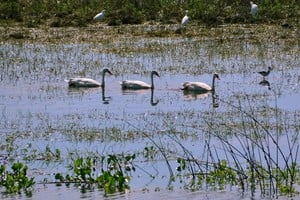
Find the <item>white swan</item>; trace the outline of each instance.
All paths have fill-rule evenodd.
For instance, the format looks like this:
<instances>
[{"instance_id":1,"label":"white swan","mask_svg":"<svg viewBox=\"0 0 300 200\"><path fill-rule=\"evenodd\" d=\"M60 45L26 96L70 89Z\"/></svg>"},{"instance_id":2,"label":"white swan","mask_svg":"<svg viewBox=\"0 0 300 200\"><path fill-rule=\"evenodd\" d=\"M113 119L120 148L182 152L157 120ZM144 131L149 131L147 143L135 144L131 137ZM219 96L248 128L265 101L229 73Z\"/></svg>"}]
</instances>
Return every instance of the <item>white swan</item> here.
<instances>
[{"instance_id":1,"label":"white swan","mask_svg":"<svg viewBox=\"0 0 300 200\"><path fill-rule=\"evenodd\" d=\"M201 82L187 82L183 83L183 87L182 90L187 91L193 91L202 92L204 93L210 91L214 91L215 85L215 80L217 77L218 81L220 79L217 73L216 72L213 76L212 85L212 87L211 87L205 83Z\"/></svg>"},{"instance_id":2,"label":"white swan","mask_svg":"<svg viewBox=\"0 0 300 200\"><path fill-rule=\"evenodd\" d=\"M88 78L72 78L64 81L68 82L69 87L105 87L105 74L108 73L111 75L113 75L112 74L109 69L105 68L102 72L102 83L100 83L92 79Z\"/></svg>"},{"instance_id":3,"label":"white swan","mask_svg":"<svg viewBox=\"0 0 300 200\"><path fill-rule=\"evenodd\" d=\"M250 12L252 16L255 16L257 13L258 8L257 4L254 4L251 0L250 2L251 7Z\"/></svg>"},{"instance_id":4,"label":"white swan","mask_svg":"<svg viewBox=\"0 0 300 200\"><path fill-rule=\"evenodd\" d=\"M181 22L182 26L186 26L187 22L188 24L189 19L188 15L187 17L188 11L187 9L186 12L186 13L184 17L183 17Z\"/></svg>"},{"instance_id":5,"label":"white swan","mask_svg":"<svg viewBox=\"0 0 300 200\"><path fill-rule=\"evenodd\" d=\"M101 12L96 15L95 15L93 19L96 20L100 20L104 18L105 16L105 14L106 10L102 10Z\"/></svg>"},{"instance_id":6,"label":"white swan","mask_svg":"<svg viewBox=\"0 0 300 200\"><path fill-rule=\"evenodd\" d=\"M139 89L154 89L153 76L155 75L159 77L160 77L158 73L159 72L153 71L151 73L151 85L148 84L142 81L136 80L125 80L121 82L120 82L122 89L138 90Z\"/></svg>"}]
</instances>

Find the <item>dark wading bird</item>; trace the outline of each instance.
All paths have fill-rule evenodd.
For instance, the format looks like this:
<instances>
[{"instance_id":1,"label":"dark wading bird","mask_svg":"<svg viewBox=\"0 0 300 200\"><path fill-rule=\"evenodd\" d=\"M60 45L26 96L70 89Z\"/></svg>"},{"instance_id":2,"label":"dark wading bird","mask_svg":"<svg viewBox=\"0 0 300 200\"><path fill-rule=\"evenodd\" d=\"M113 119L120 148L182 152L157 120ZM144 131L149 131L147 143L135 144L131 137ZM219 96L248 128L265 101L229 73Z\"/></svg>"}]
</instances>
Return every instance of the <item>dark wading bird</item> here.
<instances>
[{"instance_id":1,"label":"dark wading bird","mask_svg":"<svg viewBox=\"0 0 300 200\"><path fill-rule=\"evenodd\" d=\"M268 67L268 71L259 71L258 73L262 75L264 78L269 75L272 69L271 67Z\"/></svg>"},{"instance_id":2,"label":"dark wading bird","mask_svg":"<svg viewBox=\"0 0 300 200\"><path fill-rule=\"evenodd\" d=\"M120 82L122 89L127 90L131 90L148 89L154 89L154 84L153 77L154 75L160 77L158 73L159 72L153 71L152 70L150 77L151 75L151 85L142 81L136 80L125 80Z\"/></svg>"},{"instance_id":3,"label":"dark wading bird","mask_svg":"<svg viewBox=\"0 0 300 200\"><path fill-rule=\"evenodd\" d=\"M102 72L102 83L100 83L95 80L88 78L72 78L68 80L64 80L68 83L69 87L83 87L87 88L98 87L105 87L105 74L107 73L111 75L112 75L111 71L109 69L105 68Z\"/></svg>"}]
</instances>

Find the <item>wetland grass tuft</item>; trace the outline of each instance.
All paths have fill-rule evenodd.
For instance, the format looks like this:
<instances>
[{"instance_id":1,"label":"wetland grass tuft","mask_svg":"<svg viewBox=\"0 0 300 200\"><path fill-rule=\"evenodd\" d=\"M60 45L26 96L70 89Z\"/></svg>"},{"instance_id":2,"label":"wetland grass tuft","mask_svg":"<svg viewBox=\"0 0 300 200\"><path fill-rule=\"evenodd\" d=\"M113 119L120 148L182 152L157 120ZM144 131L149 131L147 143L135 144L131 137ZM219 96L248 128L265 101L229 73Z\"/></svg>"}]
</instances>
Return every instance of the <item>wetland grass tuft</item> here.
<instances>
[{"instance_id":1,"label":"wetland grass tuft","mask_svg":"<svg viewBox=\"0 0 300 200\"><path fill-rule=\"evenodd\" d=\"M281 124L282 120L276 115L278 108L274 109L274 115L269 119L270 116L264 116L265 121L258 116L259 111L249 104L246 111L240 104L236 106L232 105L233 110L237 110L240 115L241 122L235 119L222 119L222 125L216 121L212 123L207 120L208 130L208 134L218 139L222 143L222 148L216 148L208 142L207 147L208 157L211 162L218 161L220 152L218 149L221 149L226 156L228 163L232 163L230 167L240 176L239 183L244 186L250 184L250 190L254 193L258 188L263 196L268 195L273 196L284 195L291 196L298 193L295 189L295 182L300 178L299 169L297 162L299 147L299 132L295 132L293 139L289 136L291 128L288 130L289 124ZM285 127L286 133L278 133L280 127ZM241 124L237 126L228 126L228 124L235 124L237 123ZM222 132L230 132L228 136L222 134ZM268 124L271 120L274 120L275 124Z\"/></svg>"},{"instance_id":2,"label":"wetland grass tuft","mask_svg":"<svg viewBox=\"0 0 300 200\"><path fill-rule=\"evenodd\" d=\"M178 126L187 126L169 122L174 121L168 117L164 118L166 130L160 131L155 129L149 132L161 132L158 134L151 134L143 133L149 140L153 146L151 149L145 148L145 155L152 155L151 159L161 155L169 169L171 182L178 180L183 183L185 188L193 191L205 188L211 189L224 190L229 185L238 187L244 192L250 192L254 197L259 192L261 196L270 197L277 197L281 195L288 196L298 195L297 187L300 180L300 167L298 163L299 151L299 132L296 127L290 125L289 122L282 119L285 115L279 112L279 108L270 109L267 115L264 107L258 108L252 105L249 98L245 107L241 102L237 105L222 101L233 109L224 118L224 113L212 112L203 113L202 119L200 125L196 126L191 125L190 129L192 129L199 134L204 134L202 138L204 141L204 149L200 155L187 149L180 137ZM172 148L167 144L162 142L165 138L169 138L172 144ZM172 167L174 162L176 163L176 170ZM150 153L155 149L155 155ZM185 112L187 116L193 114ZM289 136L292 132L293 137Z\"/></svg>"}]
</instances>

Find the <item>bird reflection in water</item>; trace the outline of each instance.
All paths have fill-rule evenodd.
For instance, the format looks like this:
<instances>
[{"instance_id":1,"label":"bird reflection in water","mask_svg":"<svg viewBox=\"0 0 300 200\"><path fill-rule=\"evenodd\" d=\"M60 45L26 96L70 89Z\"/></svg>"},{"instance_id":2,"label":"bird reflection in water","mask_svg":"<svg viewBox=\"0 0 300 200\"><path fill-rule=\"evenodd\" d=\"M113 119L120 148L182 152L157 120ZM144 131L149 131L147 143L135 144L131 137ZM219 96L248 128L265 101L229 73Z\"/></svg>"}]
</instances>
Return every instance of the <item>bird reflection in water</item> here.
<instances>
[{"instance_id":1,"label":"bird reflection in water","mask_svg":"<svg viewBox=\"0 0 300 200\"><path fill-rule=\"evenodd\" d=\"M69 93L72 94L76 94L80 93L82 95L93 92L100 90L97 88L83 88L73 87L69 87L68 90ZM103 104L109 104L109 102L111 99L111 97L109 97L105 96L105 87L102 87L102 98Z\"/></svg>"},{"instance_id":2,"label":"bird reflection in water","mask_svg":"<svg viewBox=\"0 0 300 200\"><path fill-rule=\"evenodd\" d=\"M105 87L103 87L102 90L102 98L103 104L109 104L109 102L111 99L110 95L109 97L105 96Z\"/></svg>"},{"instance_id":3,"label":"bird reflection in water","mask_svg":"<svg viewBox=\"0 0 300 200\"><path fill-rule=\"evenodd\" d=\"M202 92L204 91L193 91L183 90L183 93L186 99L189 100L193 100L193 99L195 100L204 99L208 97L210 94L212 97L212 104L214 108L218 108L219 106L219 96L215 93L214 89L213 91Z\"/></svg>"},{"instance_id":4,"label":"bird reflection in water","mask_svg":"<svg viewBox=\"0 0 300 200\"><path fill-rule=\"evenodd\" d=\"M219 97L216 93L215 95L215 92L212 92L212 103L214 108L218 108L219 106Z\"/></svg>"},{"instance_id":5,"label":"bird reflection in water","mask_svg":"<svg viewBox=\"0 0 300 200\"><path fill-rule=\"evenodd\" d=\"M270 83L267 79L266 81L266 78L270 73L272 70L272 68L270 67L268 67L268 71L259 71L258 73L263 76L263 80L259 82L259 85L268 87L269 90L271 90Z\"/></svg>"},{"instance_id":6,"label":"bird reflection in water","mask_svg":"<svg viewBox=\"0 0 300 200\"><path fill-rule=\"evenodd\" d=\"M259 85L263 86L267 86L270 91L271 89L270 82L267 80L265 79L261 81L260 80Z\"/></svg>"},{"instance_id":7,"label":"bird reflection in water","mask_svg":"<svg viewBox=\"0 0 300 200\"><path fill-rule=\"evenodd\" d=\"M148 92L150 90L146 89L133 90L131 89L122 89L122 94L125 95L133 95L144 94ZM150 89L151 91L150 103L152 106L156 106L159 102L159 100L154 101L154 89Z\"/></svg>"},{"instance_id":8,"label":"bird reflection in water","mask_svg":"<svg viewBox=\"0 0 300 200\"><path fill-rule=\"evenodd\" d=\"M151 96L150 103L152 106L156 106L159 102L159 100L154 101L154 97L153 99L154 95L154 89L151 89Z\"/></svg>"}]
</instances>

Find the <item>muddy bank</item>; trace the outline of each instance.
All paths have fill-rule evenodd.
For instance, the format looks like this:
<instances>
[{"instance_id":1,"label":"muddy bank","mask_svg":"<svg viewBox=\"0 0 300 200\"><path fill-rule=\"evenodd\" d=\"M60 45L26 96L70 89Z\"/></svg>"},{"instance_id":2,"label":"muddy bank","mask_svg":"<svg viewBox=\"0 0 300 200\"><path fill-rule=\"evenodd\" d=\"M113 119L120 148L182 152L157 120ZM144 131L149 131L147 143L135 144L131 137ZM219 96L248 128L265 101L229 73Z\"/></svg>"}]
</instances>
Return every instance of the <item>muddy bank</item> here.
<instances>
[{"instance_id":1,"label":"muddy bank","mask_svg":"<svg viewBox=\"0 0 300 200\"><path fill-rule=\"evenodd\" d=\"M138 37L142 38L153 37L171 37L196 38L206 40L206 39L227 40L252 39L259 40L266 40L275 41L279 39L283 39L294 43L295 41L299 42L300 35L298 27L285 27L281 25L268 25L246 24L248 25L236 24L226 25L215 27L190 26L185 29L181 29L176 25L135 25L113 26L107 26L99 24L101 25L91 25L87 27L74 27L52 28L46 27L36 28L12 27L0 27L0 42L13 41L49 43L94 43L109 42L115 40L119 40L123 38Z\"/></svg>"}]
</instances>

